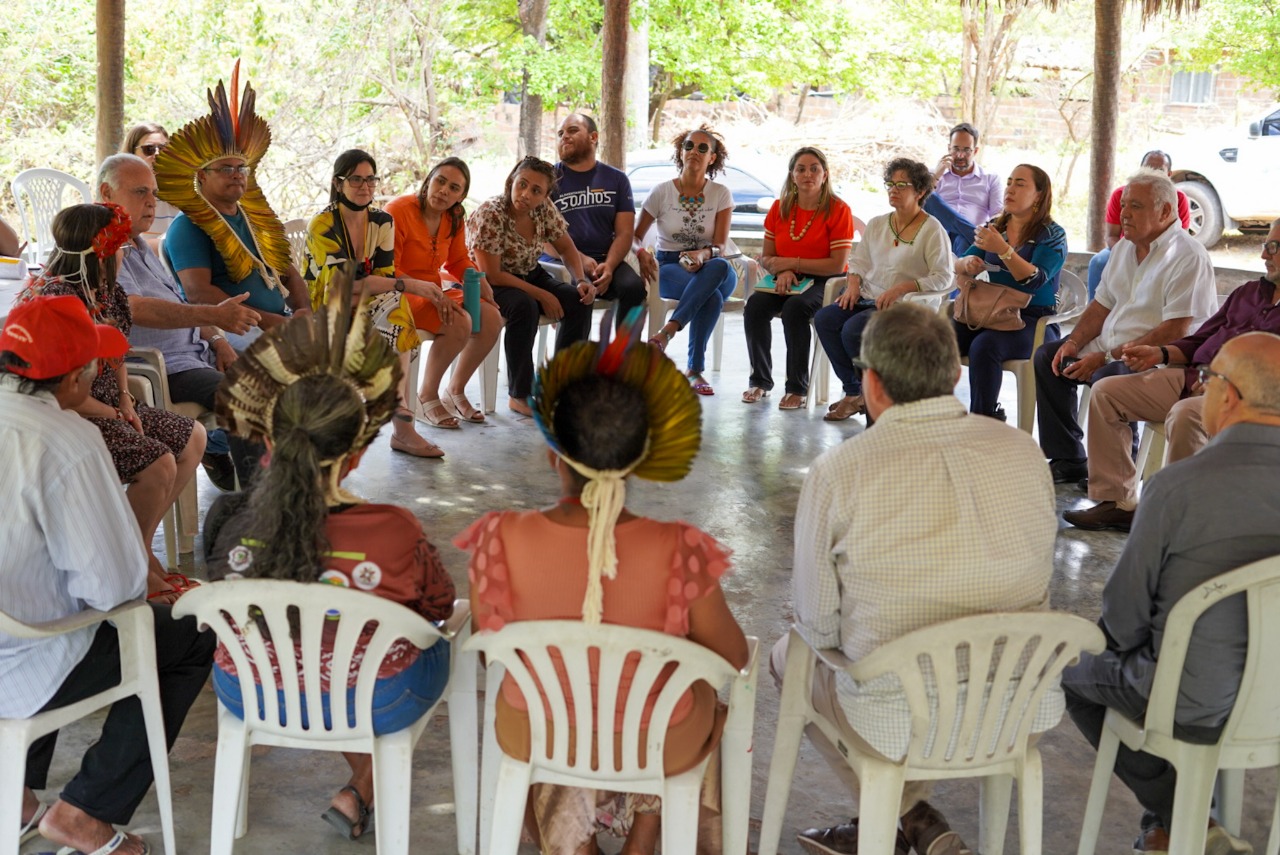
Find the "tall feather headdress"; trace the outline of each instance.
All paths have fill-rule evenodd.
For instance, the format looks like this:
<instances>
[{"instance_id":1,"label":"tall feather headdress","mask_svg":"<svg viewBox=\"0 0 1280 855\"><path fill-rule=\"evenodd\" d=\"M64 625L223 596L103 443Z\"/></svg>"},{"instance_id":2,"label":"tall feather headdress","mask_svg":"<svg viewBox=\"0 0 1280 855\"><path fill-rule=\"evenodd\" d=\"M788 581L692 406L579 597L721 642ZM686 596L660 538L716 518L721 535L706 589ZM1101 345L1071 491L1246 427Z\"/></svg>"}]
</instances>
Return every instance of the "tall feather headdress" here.
<instances>
[{"instance_id":1,"label":"tall feather headdress","mask_svg":"<svg viewBox=\"0 0 1280 855\"><path fill-rule=\"evenodd\" d=\"M534 419L553 451L568 465L588 480L580 499L588 514L588 582L582 613L584 622L600 624L603 608L602 578L616 578L617 568L615 524L625 502L625 478L632 474L647 480L674 482L688 474L701 442L701 408L695 393L678 367L655 346L639 343L642 307L634 307L626 317L613 342L608 341L612 311L601 324L601 342L578 342L560 352L537 373L530 401ZM645 446L637 459L616 470L598 471L568 456L555 432L554 415L560 396L568 387L590 375L604 375L640 390L645 400L648 431Z\"/></svg>"},{"instance_id":2,"label":"tall feather headdress","mask_svg":"<svg viewBox=\"0 0 1280 855\"><path fill-rule=\"evenodd\" d=\"M268 203L256 179L256 168L271 143L270 127L255 111L256 93L246 81L242 96L238 96L239 66L238 60L233 70L229 95L220 79L215 90L207 90L210 114L190 122L170 137L169 145L156 157L155 170L159 197L177 207L211 238L226 263L232 281L240 282L257 268L266 281L288 295L280 277L291 264L291 250L281 222ZM229 157L243 158L250 168L245 193L239 204L247 218L260 260L230 227L224 218L204 197L199 186L198 173L211 163Z\"/></svg>"},{"instance_id":3,"label":"tall feather headdress","mask_svg":"<svg viewBox=\"0 0 1280 855\"><path fill-rule=\"evenodd\" d=\"M358 310L351 312L355 264L348 261L334 277L327 304L310 316L294 318L262 334L228 369L214 401L219 424L235 435L256 439L272 436L276 402L285 389L303 378L321 376L343 385L364 404L365 419L350 448L334 460L321 461L332 464L365 448L393 415L397 405L401 371L397 354L373 328L368 310L369 294L362 293ZM331 505L357 500L338 487L340 467L334 465L327 490Z\"/></svg>"}]
</instances>

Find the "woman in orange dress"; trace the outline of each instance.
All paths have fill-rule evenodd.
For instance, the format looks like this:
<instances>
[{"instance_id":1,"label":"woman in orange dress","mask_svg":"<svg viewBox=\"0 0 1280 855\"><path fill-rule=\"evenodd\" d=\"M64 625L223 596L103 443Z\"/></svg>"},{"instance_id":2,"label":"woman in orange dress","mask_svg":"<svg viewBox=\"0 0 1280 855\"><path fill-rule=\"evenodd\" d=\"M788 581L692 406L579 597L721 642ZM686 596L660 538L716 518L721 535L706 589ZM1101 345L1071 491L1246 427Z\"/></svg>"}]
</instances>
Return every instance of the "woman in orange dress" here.
<instances>
[{"instance_id":1,"label":"woman in orange dress","mask_svg":"<svg viewBox=\"0 0 1280 855\"><path fill-rule=\"evenodd\" d=\"M459 158L449 157L441 161L429 172L415 196L401 196L387 203L385 211L393 217L395 238L394 256L396 275L434 283L461 309L463 292L456 286L471 265L465 238L465 213L462 203L469 193L470 173L466 163ZM469 335L457 356L457 361L443 395L438 389L451 358L438 357L433 342L419 394L425 399L438 399L457 420L481 423L486 420L483 412L471 404L464 393L467 383L496 343L503 321L487 279L482 279L479 332L470 332L473 326L465 327ZM419 328L436 332L444 327L434 306L430 302L409 298ZM455 285L449 288L441 272L443 268ZM471 317L462 311L461 316L471 325Z\"/></svg>"}]
</instances>

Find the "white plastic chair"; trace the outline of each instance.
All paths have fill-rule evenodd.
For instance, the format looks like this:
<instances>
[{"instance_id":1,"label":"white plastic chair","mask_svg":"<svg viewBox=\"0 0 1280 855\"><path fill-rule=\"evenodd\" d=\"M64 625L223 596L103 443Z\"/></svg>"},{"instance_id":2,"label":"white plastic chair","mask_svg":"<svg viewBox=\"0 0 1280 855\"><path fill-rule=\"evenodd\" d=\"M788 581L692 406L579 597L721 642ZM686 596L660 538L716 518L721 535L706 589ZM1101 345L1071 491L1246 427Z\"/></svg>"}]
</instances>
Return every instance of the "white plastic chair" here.
<instances>
[{"instance_id":1,"label":"white plastic chair","mask_svg":"<svg viewBox=\"0 0 1280 855\"><path fill-rule=\"evenodd\" d=\"M653 631L613 625L589 626L577 621L526 621L509 624L500 631L475 634L465 647L487 656L484 764L481 809L481 851L489 855L516 855L529 785L547 783L662 796L662 852L666 855L693 855L696 847L700 787L708 760L675 777L665 778L662 760L668 722L676 703L694 681L703 680L716 687L729 683L729 714L721 741L723 852L738 855L746 852L749 818L755 689L758 673L758 640L748 636L749 660L741 672L696 642ZM504 670L512 675L528 703L531 742L530 761L521 762L500 751L493 728L494 704ZM610 769L607 758L614 758L614 728L595 728L595 721L614 722L618 699L616 691L602 691L593 699L588 651L599 651L598 686L616 687L628 656L638 657L624 712L621 755ZM670 671L653 707L645 745L645 764L640 763L640 721L654 682ZM548 727L557 735L576 729L575 756L571 763L567 737L547 742ZM566 698L551 652L559 650L570 685ZM549 721L538 698L544 696L552 712ZM593 748L603 768L590 768ZM575 715L571 723L567 703L572 699Z\"/></svg>"},{"instance_id":2,"label":"white plastic chair","mask_svg":"<svg viewBox=\"0 0 1280 855\"><path fill-rule=\"evenodd\" d=\"M1223 769L1224 784L1219 806L1223 825L1233 834L1239 834L1243 770L1280 767L1280 655L1280 555L1253 563L1211 579L1183 596L1168 615L1144 722L1133 721L1111 709L1106 712L1078 848L1079 855L1093 855L1119 744L1165 759L1175 767L1177 774L1169 855L1203 853L1215 777ZM1174 717L1187 649L1197 620L1205 611L1242 592L1247 598L1248 649L1239 693L1219 741L1211 746L1186 743L1173 735ZM1280 853L1280 799L1275 806L1267 850L1268 855Z\"/></svg>"},{"instance_id":3,"label":"white plastic chair","mask_svg":"<svg viewBox=\"0 0 1280 855\"><path fill-rule=\"evenodd\" d=\"M235 840L247 832L249 757L253 745L365 753L373 755L376 802L375 819L377 853L409 853L413 748L439 703L407 729L377 736L372 729L371 706L378 668L392 644L401 638L424 650L443 638L453 640L448 688L449 720L459 853L475 855L477 742L474 656L461 655L461 642L469 632L470 610L467 600L459 600L444 631L408 608L362 591L278 580L238 580L209 583L189 591L172 607L175 617L194 615L201 624L212 628L236 665L246 718L240 720L220 703L210 853L231 854ZM321 637L334 612L340 615L333 644L329 723L325 724L321 686ZM362 659L369 668L351 662L360 634L368 623L377 623ZM360 670L355 686L354 725L348 724L347 679L353 666ZM264 679L261 706L256 705L255 672L271 676L273 660L279 665L280 684ZM291 614L299 629L301 657L277 654L289 650ZM255 618L267 624L277 657L269 653ZM308 727L301 722L305 705Z\"/></svg>"},{"instance_id":4,"label":"white plastic chair","mask_svg":"<svg viewBox=\"0 0 1280 855\"><path fill-rule=\"evenodd\" d=\"M304 271L306 266L307 252L307 243L309 222L301 218L296 218L283 223L286 238L290 244L291 252L291 258L297 271Z\"/></svg>"},{"instance_id":5,"label":"white plastic chair","mask_svg":"<svg viewBox=\"0 0 1280 855\"><path fill-rule=\"evenodd\" d=\"M1031 350L1033 355L1044 342L1046 329L1049 324L1066 324L1075 320L1083 313L1087 303L1087 291L1084 283L1075 272L1063 268L1060 273L1059 287L1055 314L1038 318ZM1032 358L1007 360L1002 363L1003 370L1014 375L1017 385L1017 426L1029 434L1033 432L1036 419L1035 377ZM962 364L968 366L968 357L963 357Z\"/></svg>"},{"instance_id":6,"label":"white plastic chair","mask_svg":"<svg viewBox=\"0 0 1280 855\"><path fill-rule=\"evenodd\" d=\"M110 689L61 708L38 713L26 719L0 719L0 766L4 779L4 795L0 800L0 827L7 830L0 837L0 855L19 855L20 845L16 829L21 827L22 791L28 746L37 738L60 729L122 699L136 695L141 703L149 746L166 853L176 853L175 845L167 747L156 670L156 654L153 615L150 607L144 602L132 602L107 612L88 610L55 621L29 625L0 612L0 633L13 638L38 639L54 637L110 620L115 625L119 638L121 682Z\"/></svg>"},{"instance_id":7,"label":"white plastic chair","mask_svg":"<svg viewBox=\"0 0 1280 855\"><path fill-rule=\"evenodd\" d=\"M1040 853L1042 821L1042 771L1038 749L1027 744L1030 730L1046 690L1057 686L1060 672L1084 650L1100 651L1105 643L1100 629L1082 618L1052 611L976 615L936 624L902 636L852 664L836 650L813 650L793 627L790 637L777 730L762 821L759 855L776 855L803 730L812 722L834 743L847 749L847 760L860 781L859 852L892 853L904 781L981 777L979 850L990 855L1001 854L1008 822L1012 781L1018 781L1021 842L1024 855ZM816 658L863 684L889 674L898 677L911 713L910 738L905 757L896 762L862 752L842 738L834 723L816 713L811 703L812 679ZM983 692L969 691L968 674L989 674Z\"/></svg>"},{"instance_id":8,"label":"white plastic chair","mask_svg":"<svg viewBox=\"0 0 1280 855\"><path fill-rule=\"evenodd\" d=\"M35 240L27 246L24 257L28 263L43 264L55 246L51 230L52 220L59 211L72 204L92 202L89 185L69 174L55 169L34 168L22 171L12 179L11 187L20 219L22 239L27 239L34 235Z\"/></svg>"}]
</instances>

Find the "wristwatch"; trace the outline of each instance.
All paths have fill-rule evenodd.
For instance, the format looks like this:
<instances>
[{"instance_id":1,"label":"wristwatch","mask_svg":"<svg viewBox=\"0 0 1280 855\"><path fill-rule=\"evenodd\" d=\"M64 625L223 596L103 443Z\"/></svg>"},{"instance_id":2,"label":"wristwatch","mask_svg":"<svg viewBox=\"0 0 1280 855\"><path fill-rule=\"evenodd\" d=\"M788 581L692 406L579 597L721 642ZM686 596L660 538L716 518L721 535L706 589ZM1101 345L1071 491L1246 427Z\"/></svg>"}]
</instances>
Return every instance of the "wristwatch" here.
<instances>
[{"instance_id":1,"label":"wristwatch","mask_svg":"<svg viewBox=\"0 0 1280 855\"><path fill-rule=\"evenodd\" d=\"M225 336L221 333L216 333L210 337L209 342L211 346L218 341L226 341Z\"/></svg>"},{"instance_id":2,"label":"wristwatch","mask_svg":"<svg viewBox=\"0 0 1280 855\"><path fill-rule=\"evenodd\" d=\"M394 283L394 290L400 293L404 293L406 289L405 280L397 278Z\"/></svg>"}]
</instances>

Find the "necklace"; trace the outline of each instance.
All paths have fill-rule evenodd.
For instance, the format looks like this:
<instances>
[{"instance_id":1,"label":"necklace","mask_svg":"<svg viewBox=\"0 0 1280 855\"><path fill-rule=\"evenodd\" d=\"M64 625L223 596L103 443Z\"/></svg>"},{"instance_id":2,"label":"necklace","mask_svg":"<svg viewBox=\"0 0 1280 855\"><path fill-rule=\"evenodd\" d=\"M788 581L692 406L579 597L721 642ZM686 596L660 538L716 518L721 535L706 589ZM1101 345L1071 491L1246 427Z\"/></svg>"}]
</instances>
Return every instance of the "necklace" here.
<instances>
[{"instance_id":1,"label":"necklace","mask_svg":"<svg viewBox=\"0 0 1280 855\"><path fill-rule=\"evenodd\" d=\"M891 214L889 220L890 228L894 235L894 239L893 244L895 247L899 246L900 242L909 245L914 245L914 237L911 241L906 239L901 235L908 231L925 212L922 209L901 232L894 226L894 220L895 214Z\"/></svg>"},{"instance_id":2,"label":"necklace","mask_svg":"<svg viewBox=\"0 0 1280 855\"><path fill-rule=\"evenodd\" d=\"M789 222L789 235L792 242L797 243L802 240L817 218L817 211L815 210L812 216L806 223L797 236L795 229L798 213L800 209L798 203Z\"/></svg>"},{"instance_id":3,"label":"necklace","mask_svg":"<svg viewBox=\"0 0 1280 855\"><path fill-rule=\"evenodd\" d=\"M696 195L690 194L686 195L681 188L679 180L677 180L676 185L678 193L678 199L680 207L691 213L702 207L705 202L705 196L702 191L705 186L705 182Z\"/></svg>"}]
</instances>

